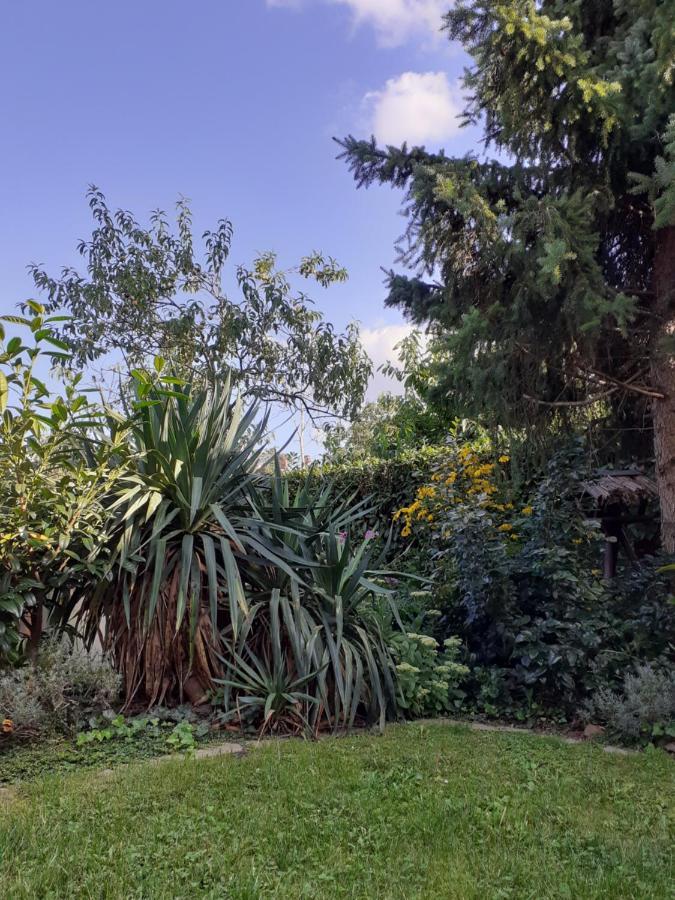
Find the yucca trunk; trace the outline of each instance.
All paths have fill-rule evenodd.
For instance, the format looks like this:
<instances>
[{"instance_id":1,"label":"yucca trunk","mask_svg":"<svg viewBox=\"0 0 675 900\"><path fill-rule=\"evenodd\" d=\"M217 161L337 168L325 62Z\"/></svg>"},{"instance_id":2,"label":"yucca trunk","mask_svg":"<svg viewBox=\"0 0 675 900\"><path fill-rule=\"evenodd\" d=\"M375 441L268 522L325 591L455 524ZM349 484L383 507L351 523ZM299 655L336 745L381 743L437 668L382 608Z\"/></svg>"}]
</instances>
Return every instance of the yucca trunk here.
<instances>
[{"instance_id":1,"label":"yucca trunk","mask_svg":"<svg viewBox=\"0 0 675 900\"><path fill-rule=\"evenodd\" d=\"M177 567L168 583L160 590L156 611L150 626L145 627L144 618L143 588L131 599L129 624L122 604L116 602L108 628L107 648L124 680L126 707L137 704L149 707L170 702L201 704L214 686L214 678L222 677L223 672L218 654L222 649L219 638L212 626L207 602L200 603L195 627L186 616L177 631L177 600L179 573Z\"/></svg>"}]
</instances>

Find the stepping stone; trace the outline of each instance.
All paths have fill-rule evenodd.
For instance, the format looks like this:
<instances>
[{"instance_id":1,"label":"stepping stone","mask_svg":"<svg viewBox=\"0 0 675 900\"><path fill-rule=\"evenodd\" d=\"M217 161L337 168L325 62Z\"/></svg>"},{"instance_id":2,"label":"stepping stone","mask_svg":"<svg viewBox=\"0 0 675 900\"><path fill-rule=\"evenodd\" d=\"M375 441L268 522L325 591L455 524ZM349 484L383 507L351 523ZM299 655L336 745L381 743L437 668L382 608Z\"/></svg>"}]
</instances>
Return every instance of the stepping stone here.
<instances>
[{"instance_id":1,"label":"stepping stone","mask_svg":"<svg viewBox=\"0 0 675 900\"><path fill-rule=\"evenodd\" d=\"M247 752L246 748L243 744L232 742L225 742L199 749L188 755L192 758L199 759L211 758L226 755L232 755L238 757L244 756ZM186 755L181 753L166 754L148 761L158 763L169 760L174 760Z\"/></svg>"}]
</instances>

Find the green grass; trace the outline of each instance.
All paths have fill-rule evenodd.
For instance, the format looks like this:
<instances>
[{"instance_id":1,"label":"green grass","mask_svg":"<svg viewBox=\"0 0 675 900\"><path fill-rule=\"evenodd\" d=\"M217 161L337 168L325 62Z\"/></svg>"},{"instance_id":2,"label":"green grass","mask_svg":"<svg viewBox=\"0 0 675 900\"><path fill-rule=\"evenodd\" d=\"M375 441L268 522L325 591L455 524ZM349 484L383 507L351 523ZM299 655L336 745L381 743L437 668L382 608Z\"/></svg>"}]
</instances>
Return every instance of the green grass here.
<instances>
[{"instance_id":1,"label":"green grass","mask_svg":"<svg viewBox=\"0 0 675 900\"><path fill-rule=\"evenodd\" d=\"M120 769L107 778L90 772L48 776L22 785L18 797L0 808L0 870L4 897L13 898L256 898L260 897L459 898L669 898L675 885L672 854L674 766L661 751L634 756L612 756L593 746L567 746L553 738L470 731L462 727L410 725L389 728L384 737L362 735L313 743L287 741L264 744L242 759L175 760L153 766L141 763Z\"/></svg>"}]
</instances>

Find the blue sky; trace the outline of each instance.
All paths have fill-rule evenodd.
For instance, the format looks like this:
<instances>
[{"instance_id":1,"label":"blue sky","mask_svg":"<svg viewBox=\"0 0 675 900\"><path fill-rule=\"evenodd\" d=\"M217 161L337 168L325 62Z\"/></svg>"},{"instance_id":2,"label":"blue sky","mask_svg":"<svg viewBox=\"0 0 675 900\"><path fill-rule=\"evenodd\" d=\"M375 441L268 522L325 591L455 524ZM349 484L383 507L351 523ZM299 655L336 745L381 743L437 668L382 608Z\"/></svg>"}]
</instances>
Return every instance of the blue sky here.
<instances>
[{"instance_id":1,"label":"blue sky","mask_svg":"<svg viewBox=\"0 0 675 900\"><path fill-rule=\"evenodd\" d=\"M341 328L352 318L360 321L377 362L397 335L398 313L384 309L381 267L393 264L393 242L404 226L398 214L400 196L386 188L357 192L344 164L336 161L332 135L357 134L398 142L405 137L458 154L476 148L474 134L457 130L455 116L462 103L457 81L466 59L437 29L448 0L133 0L97 3L90 0L25 0L4 6L0 46L0 112L3 128L0 186L0 275L3 313L34 292L25 267L34 260L53 270L76 261L75 244L92 230L83 193L92 181L102 188L112 206L123 206L143 218L154 207L170 209L179 194L190 198L198 232L227 215L235 224L234 262L248 262L257 250L276 249L283 264L292 265L302 254L317 248L333 255L351 272L348 284L312 294L329 319Z\"/></svg>"}]
</instances>

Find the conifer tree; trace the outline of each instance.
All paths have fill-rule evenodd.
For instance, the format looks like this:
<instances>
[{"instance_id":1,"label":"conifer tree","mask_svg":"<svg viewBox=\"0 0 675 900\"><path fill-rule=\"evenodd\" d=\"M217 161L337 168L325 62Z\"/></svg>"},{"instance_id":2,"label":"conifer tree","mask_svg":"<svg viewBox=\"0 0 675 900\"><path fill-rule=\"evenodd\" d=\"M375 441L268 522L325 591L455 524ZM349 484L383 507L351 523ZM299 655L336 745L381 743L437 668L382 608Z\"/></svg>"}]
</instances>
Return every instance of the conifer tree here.
<instances>
[{"instance_id":1,"label":"conifer tree","mask_svg":"<svg viewBox=\"0 0 675 900\"><path fill-rule=\"evenodd\" d=\"M401 248L401 260L413 269L413 276L390 273L388 303L402 308L414 322L427 324L451 360L442 373L442 386L468 414L511 427L545 425L552 415L602 405L620 419L651 416L664 548L675 553L675 0L458 0L443 22L450 39L460 41L473 60L463 79L467 91L466 122L484 128L486 154L456 158L418 148L386 148L350 137L340 143L359 186L383 182L405 190L408 226Z\"/></svg>"}]
</instances>

